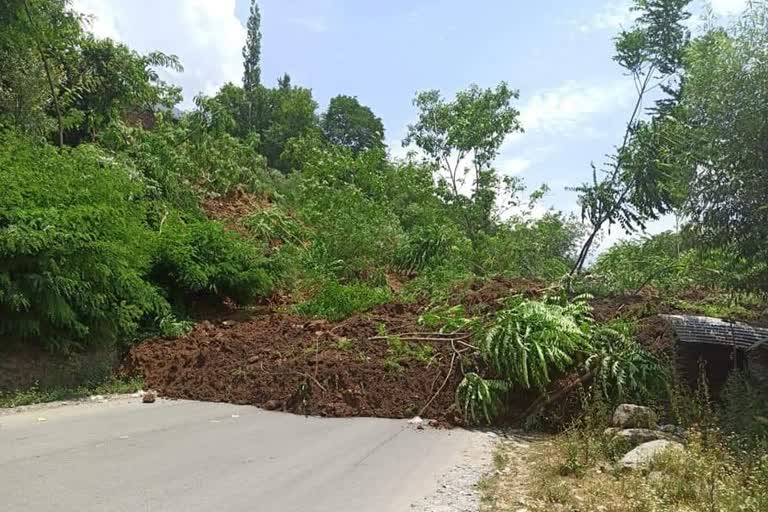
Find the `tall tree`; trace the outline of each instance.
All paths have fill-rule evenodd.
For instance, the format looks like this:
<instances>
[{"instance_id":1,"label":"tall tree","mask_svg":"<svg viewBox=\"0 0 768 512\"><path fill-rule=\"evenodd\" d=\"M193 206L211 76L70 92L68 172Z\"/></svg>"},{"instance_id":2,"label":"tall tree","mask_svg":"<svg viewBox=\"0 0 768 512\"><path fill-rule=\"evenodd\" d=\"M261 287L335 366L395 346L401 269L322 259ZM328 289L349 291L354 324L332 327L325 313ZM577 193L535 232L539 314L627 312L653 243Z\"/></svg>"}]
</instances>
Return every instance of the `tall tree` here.
<instances>
[{"instance_id":1,"label":"tall tree","mask_svg":"<svg viewBox=\"0 0 768 512\"><path fill-rule=\"evenodd\" d=\"M692 43L685 56L686 79L682 89L678 117L684 129L683 143L673 148L682 155L689 155L693 161L692 169L685 174L690 184L690 194L684 210L701 245L727 250L753 265L752 274L745 278L749 285L768 289L768 176L768 4L755 2L750 4L744 16L727 30L716 28Z\"/></svg>"},{"instance_id":2,"label":"tall tree","mask_svg":"<svg viewBox=\"0 0 768 512\"><path fill-rule=\"evenodd\" d=\"M641 158L650 145L651 134L656 133L655 127L664 123L675 102L683 53L691 36L684 23L691 15L685 10L691 0L635 0L634 10L640 13L631 30L622 31L616 39L616 54L614 58L633 79L637 94L633 110L627 123L621 144L600 171L593 165L593 181L575 188L582 210L582 220L589 222L589 233L583 244L571 273L575 274L583 268L593 244L604 227L619 224L628 232L644 229L646 222L668 212L677 196L673 187L663 184L669 173L669 163L656 159ZM644 119L643 102L656 88L664 93L664 98L656 102L650 121Z\"/></svg>"},{"instance_id":3,"label":"tall tree","mask_svg":"<svg viewBox=\"0 0 768 512\"><path fill-rule=\"evenodd\" d=\"M482 89L475 85L457 94L454 100L446 101L436 89L417 94L414 103L420 112L417 122L409 127L408 135L403 142L404 147L413 144L421 149L437 171L439 183L448 202L456 206L465 228L470 236L489 225L496 200L496 193L500 180L492 165L506 136L511 133L523 130L519 122L519 111L511 105L512 100L519 97L518 91L509 88L504 81L494 89ZM517 187L515 181L508 178L504 181L508 186Z\"/></svg>"},{"instance_id":4,"label":"tall tree","mask_svg":"<svg viewBox=\"0 0 768 512\"><path fill-rule=\"evenodd\" d=\"M340 95L331 99L327 112L322 116L321 127L325 136L330 142L350 149L356 154L366 150L384 147L384 127L380 118L374 115L370 108L359 103L356 97Z\"/></svg>"},{"instance_id":5,"label":"tall tree","mask_svg":"<svg viewBox=\"0 0 768 512\"><path fill-rule=\"evenodd\" d=\"M261 29L260 31L261 17L260 10L258 6L257 0L252 0L251 2L249 18L247 24L247 36L246 43L242 51L244 62L244 70L243 81L244 89L249 93L253 92L261 83L261 69L260 65L261 51Z\"/></svg>"}]
</instances>

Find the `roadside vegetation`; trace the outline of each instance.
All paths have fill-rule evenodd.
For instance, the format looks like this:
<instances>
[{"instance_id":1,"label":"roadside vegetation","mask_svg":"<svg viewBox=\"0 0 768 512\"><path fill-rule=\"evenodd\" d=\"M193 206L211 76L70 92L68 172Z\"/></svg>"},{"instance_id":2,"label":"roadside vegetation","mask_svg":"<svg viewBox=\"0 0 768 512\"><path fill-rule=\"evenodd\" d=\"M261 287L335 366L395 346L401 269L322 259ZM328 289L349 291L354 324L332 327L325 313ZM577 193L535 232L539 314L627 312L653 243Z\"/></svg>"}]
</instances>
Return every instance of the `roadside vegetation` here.
<instances>
[{"instance_id":1,"label":"roadside vegetation","mask_svg":"<svg viewBox=\"0 0 768 512\"><path fill-rule=\"evenodd\" d=\"M0 355L67 359L104 349L123 359L118 377L42 388L0 379L0 406L137 388L139 373L157 386L170 365L198 376L161 391L186 398L225 399L291 411L327 414L434 415L456 424L513 424L565 433L539 451L529 478L531 497L547 510L766 510L768 425L765 382L747 375L733 375L721 397L706 394L706 367L698 389L691 389L673 366L674 346L652 327L657 313L682 312L760 323L768 321L768 155L768 6L756 1L729 27L707 21L692 32L687 0L636 1L636 22L616 36L615 61L637 87L636 105L607 161L592 168L593 180L576 187L582 215L536 207L549 190L500 173L494 163L507 136L525 136L513 83L470 87L449 97L434 89L414 94L415 119L403 143L411 152L403 159L391 158L381 119L348 91L341 91L323 111L306 88L285 75L275 84L262 84L259 4L252 2L242 84L228 83L212 96L197 95L191 109L180 111L181 90L162 80L162 68L182 72L178 58L155 51L146 55L88 32L88 21L65 0L9 0L0 15ZM601 439L613 406L627 402L642 403L691 433L688 450L656 460L648 476L609 470L618 453ZM679 228L652 237L644 234L645 225L664 216L677 218ZM608 230L622 230L631 237L597 254L596 247Z\"/></svg>"}]
</instances>

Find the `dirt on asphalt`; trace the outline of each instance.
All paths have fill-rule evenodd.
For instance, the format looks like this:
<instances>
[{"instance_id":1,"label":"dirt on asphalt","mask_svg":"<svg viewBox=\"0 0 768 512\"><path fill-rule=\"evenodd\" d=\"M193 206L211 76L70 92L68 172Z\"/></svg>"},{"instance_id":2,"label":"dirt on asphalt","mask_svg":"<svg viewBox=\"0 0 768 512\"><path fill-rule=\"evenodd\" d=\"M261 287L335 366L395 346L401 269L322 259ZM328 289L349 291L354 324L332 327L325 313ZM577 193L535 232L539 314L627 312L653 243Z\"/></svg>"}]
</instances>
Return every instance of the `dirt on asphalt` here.
<instances>
[{"instance_id":1,"label":"dirt on asphalt","mask_svg":"<svg viewBox=\"0 0 768 512\"><path fill-rule=\"evenodd\" d=\"M167 397L255 405L268 409L323 416L366 416L402 418L416 416L437 392L446 377L453 352L450 342L413 342L407 347L394 347L379 335L419 331L416 313L403 305L388 305L334 324L281 313L263 314L244 320L203 321L187 336L173 340L157 339L147 341L133 348L123 364L123 371L143 376L146 386ZM453 423L461 421L452 406L456 387L460 381L459 371L454 371L441 392L423 412L423 416Z\"/></svg>"},{"instance_id":2,"label":"dirt on asphalt","mask_svg":"<svg viewBox=\"0 0 768 512\"><path fill-rule=\"evenodd\" d=\"M446 424L462 424L462 419L454 404L456 389L461 380L458 359L451 364L454 349L448 341L392 341L393 336L426 331L417 321L425 306L417 304L387 304L337 323L311 319L278 311L267 305L251 310L235 310L210 316L197 324L189 334L177 339L152 339L133 347L122 364L122 373L143 376L146 386L166 397L254 405L269 409L303 414L340 417L359 416L406 418L419 414ZM639 321L638 341L655 353L665 352L673 346L674 338L667 324L657 314L676 312L656 296L645 295L592 299L595 321L602 323L621 317L633 318ZM495 278L481 282L469 282L457 288L450 303L464 305L468 313L478 315L491 314L501 308L504 297L520 294L534 299L546 293L542 282L520 279ZM536 395L524 393L512 399L521 413ZM555 378L553 390L567 383L572 374ZM471 366L477 362L469 358L471 350L460 363ZM554 416L567 416L567 411L551 411Z\"/></svg>"}]
</instances>

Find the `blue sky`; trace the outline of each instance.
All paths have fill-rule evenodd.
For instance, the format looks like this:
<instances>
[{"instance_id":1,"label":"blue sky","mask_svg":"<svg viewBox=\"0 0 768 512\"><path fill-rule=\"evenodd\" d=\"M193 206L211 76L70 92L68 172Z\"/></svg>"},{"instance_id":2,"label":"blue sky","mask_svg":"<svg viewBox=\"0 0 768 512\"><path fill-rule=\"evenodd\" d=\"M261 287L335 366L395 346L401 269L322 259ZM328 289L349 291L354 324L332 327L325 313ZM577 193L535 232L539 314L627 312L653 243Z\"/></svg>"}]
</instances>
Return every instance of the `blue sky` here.
<instances>
[{"instance_id":1,"label":"blue sky","mask_svg":"<svg viewBox=\"0 0 768 512\"><path fill-rule=\"evenodd\" d=\"M552 189L543 204L567 211L576 210L575 195L564 190L591 177L590 161L600 162L619 140L632 105L634 91L632 83L612 60L612 37L631 21L628 0L475 0L419 0L262 0L262 81L271 85L284 73L290 73L294 83L311 88L322 110L335 94L355 95L383 119L393 155L401 154L400 141L416 114L411 102L416 91L435 88L449 96L472 83L489 88L503 80L521 91L518 106L526 134L507 139L496 165L503 172L521 175L532 188L546 182ZM74 7L93 16L93 32L123 41L139 51L160 50L180 56L186 72L168 78L184 88L186 106L197 92L213 93L225 81L240 81L242 70L240 51L244 42L249 0L74 0ZM738 13L747 0L713 0L712 7L718 16ZM668 219L652 229L657 230L671 226Z\"/></svg>"}]
</instances>

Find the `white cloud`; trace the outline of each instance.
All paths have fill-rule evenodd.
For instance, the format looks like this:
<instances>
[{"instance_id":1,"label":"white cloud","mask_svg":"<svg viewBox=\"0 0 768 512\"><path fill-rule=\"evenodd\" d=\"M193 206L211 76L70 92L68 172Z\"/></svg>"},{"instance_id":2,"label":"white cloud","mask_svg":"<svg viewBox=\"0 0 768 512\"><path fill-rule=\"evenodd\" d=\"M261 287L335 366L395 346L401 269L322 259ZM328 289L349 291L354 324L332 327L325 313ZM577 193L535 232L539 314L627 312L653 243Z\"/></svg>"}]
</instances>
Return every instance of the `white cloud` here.
<instances>
[{"instance_id":1,"label":"white cloud","mask_svg":"<svg viewBox=\"0 0 768 512\"><path fill-rule=\"evenodd\" d=\"M329 28L327 21L323 17L315 16L305 16L303 17L296 17L288 19L289 23L299 26L311 32L318 33L328 32Z\"/></svg>"},{"instance_id":2,"label":"white cloud","mask_svg":"<svg viewBox=\"0 0 768 512\"><path fill-rule=\"evenodd\" d=\"M570 21L570 24L577 26L579 31L586 33L597 31L606 30L615 31L620 28L629 26L638 15L630 9L634 3L632 0L614 0L601 6L597 12L587 19L575 19Z\"/></svg>"},{"instance_id":3,"label":"white cloud","mask_svg":"<svg viewBox=\"0 0 768 512\"><path fill-rule=\"evenodd\" d=\"M536 133L565 136L594 132L594 128L590 126L590 120L595 115L614 111L628 104L635 92L632 82L626 79L620 79L601 85L591 85L570 81L558 87L537 93L525 102L521 107L520 121L527 134ZM514 134L506 140L509 143L520 140L521 134Z\"/></svg>"},{"instance_id":4,"label":"white cloud","mask_svg":"<svg viewBox=\"0 0 768 512\"><path fill-rule=\"evenodd\" d=\"M733 15L741 13L747 6L747 0L711 0L711 5L714 12L720 15Z\"/></svg>"},{"instance_id":5,"label":"white cloud","mask_svg":"<svg viewBox=\"0 0 768 512\"><path fill-rule=\"evenodd\" d=\"M507 175L515 175L520 174L527 170L531 166L532 162L531 160L523 158L508 158L500 161L496 166L501 173Z\"/></svg>"},{"instance_id":6,"label":"white cloud","mask_svg":"<svg viewBox=\"0 0 768 512\"><path fill-rule=\"evenodd\" d=\"M73 5L75 10L96 16L90 27L97 36L108 37L121 41L137 51L144 53L155 50L177 55L185 68L184 73L162 72L169 81L182 87L185 99L184 105L189 106L194 96L201 92L211 94L228 81L239 82L242 75L242 64L241 49L245 42L246 30L235 15L235 0L131 0L74 0Z\"/></svg>"}]
</instances>

